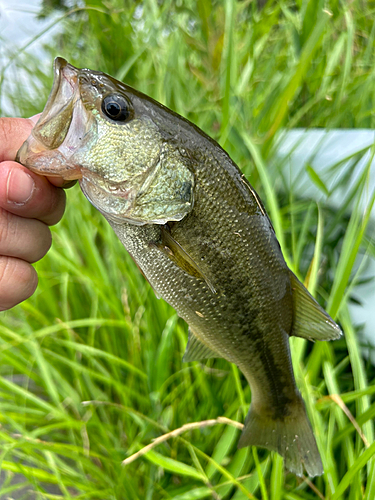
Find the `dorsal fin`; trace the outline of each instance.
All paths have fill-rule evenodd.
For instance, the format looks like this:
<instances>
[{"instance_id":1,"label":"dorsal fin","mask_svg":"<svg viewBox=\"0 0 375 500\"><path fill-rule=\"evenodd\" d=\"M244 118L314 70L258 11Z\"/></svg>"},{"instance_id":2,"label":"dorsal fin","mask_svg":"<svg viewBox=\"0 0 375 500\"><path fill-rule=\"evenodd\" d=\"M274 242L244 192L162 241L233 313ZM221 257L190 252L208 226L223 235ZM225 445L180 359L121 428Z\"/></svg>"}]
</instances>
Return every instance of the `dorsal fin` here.
<instances>
[{"instance_id":1,"label":"dorsal fin","mask_svg":"<svg viewBox=\"0 0 375 500\"><path fill-rule=\"evenodd\" d=\"M293 305L293 327L290 335L307 339L312 341L317 340L324 341L338 339L342 334L341 329L318 303L294 274L290 270L290 276L292 289Z\"/></svg>"},{"instance_id":2,"label":"dorsal fin","mask_svg":"<svg viewBox=\"0 0 375 500\"><path fill-rule=\"evenodd\" d=\"M188 341L185 352L182 359L183 362L187 362L203 360L211 358L217 358L221 356L215 352L198 339L189 326L189 332Z\"/></svg>"}]
</instances>

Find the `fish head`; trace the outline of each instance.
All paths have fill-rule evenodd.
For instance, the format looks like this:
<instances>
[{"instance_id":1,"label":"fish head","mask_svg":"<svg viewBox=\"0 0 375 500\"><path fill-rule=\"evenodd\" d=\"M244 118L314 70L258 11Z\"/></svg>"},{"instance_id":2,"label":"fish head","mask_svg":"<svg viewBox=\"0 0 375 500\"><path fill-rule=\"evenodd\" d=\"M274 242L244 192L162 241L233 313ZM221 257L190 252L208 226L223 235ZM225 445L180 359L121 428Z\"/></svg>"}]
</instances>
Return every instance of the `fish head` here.
<instances>
[{"instance_id":1,"label":"fish head","mask_svg":"<svg viewBox=\"0 0 375 500\"><path fill-rule=\"evenodd\" d=\"M165 108L146 96L106 74L88 69L78 69L60 57L55 60L53 86L44 110L29 137L17 153L17 161L39 174L47 176L60 176L67 180L78 179L83 192L92 204L109 219L119 223L126 222L141 225L150 223L163 224L168 221L180 221L193 207L194 175L184 156L179 153L179 148L172 145L163 132L161 114L165 113Z\"/></svg>"}]
</instances>

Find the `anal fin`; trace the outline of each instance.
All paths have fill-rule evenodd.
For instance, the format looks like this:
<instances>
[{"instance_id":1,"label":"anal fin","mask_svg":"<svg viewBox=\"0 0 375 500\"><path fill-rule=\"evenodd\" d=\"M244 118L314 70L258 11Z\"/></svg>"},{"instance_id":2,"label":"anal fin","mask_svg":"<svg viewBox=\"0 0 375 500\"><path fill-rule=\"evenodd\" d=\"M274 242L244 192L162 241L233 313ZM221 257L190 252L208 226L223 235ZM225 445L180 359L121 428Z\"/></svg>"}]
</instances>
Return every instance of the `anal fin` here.
<instances>
[{"instance_id":1,"label":"anal fin","mask_svg":"<svg viewBox=\"0 0 375 500\"><path fill-rule=\"evenodd\" d=\"M218 354L209 347L199 340L193 332L189 326L189 332L188 341L185 352L182 359L183 362L187 362L203 360L211 358L217 358L222 357Z\"/></svg>"},{"instance_id":2,"label":"anal fin","mask_svg":"<svg viewBox=\"0 0 375 500\"><path fill-rule=\"evenodd\" d=\"M293 305L293 328L290 335L312 340L316 340L325 341L337 339L342 335L341 329L332 319L328 314L318 303L294 274L290 271L290 276L292 289Z\"/></svg>"}]
</instances>

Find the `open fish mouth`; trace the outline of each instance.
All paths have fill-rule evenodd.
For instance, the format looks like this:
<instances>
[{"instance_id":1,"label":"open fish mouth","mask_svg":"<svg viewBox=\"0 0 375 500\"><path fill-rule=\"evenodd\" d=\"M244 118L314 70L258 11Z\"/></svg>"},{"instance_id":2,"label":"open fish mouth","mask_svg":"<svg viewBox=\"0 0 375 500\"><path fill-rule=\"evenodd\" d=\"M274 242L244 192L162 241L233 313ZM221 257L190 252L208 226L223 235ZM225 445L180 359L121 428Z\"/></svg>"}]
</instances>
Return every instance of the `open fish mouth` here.
<instances>
[{"instance_id":1,"label":"open fish mouth","mask_svg":"<svg viewBox=\"0 0 375 500\"><path fill-rule=\"evenodd\" d=\"M78 179L82 177L79 165L75 165L73 159L74 153L82 144L82 138L86 135L90 120L81 102L79 84L79 76L80 70L69 64L65 59L58 57L54 63L54 77L53 86L44 109L30 136L18 152L16 160L25 165L33 171L46 176L62 176L65 180Z\"/></svg>"},{"instance_id":2,"label":"open fish mouth","mask_svg":"<svg viewBox=\"0 0 375 500\"><path fill-rule=\"evenodd\" d=\"M73 107L78 88L77 82L78 78L78 70L69 64L63 58L56 58L54 65L54 80L51 92L48 99L44 110L33 132L34 137L39 140L49 149L55 149L61 145L67 134L72 118Z\"/></svg>"}]
</instances>

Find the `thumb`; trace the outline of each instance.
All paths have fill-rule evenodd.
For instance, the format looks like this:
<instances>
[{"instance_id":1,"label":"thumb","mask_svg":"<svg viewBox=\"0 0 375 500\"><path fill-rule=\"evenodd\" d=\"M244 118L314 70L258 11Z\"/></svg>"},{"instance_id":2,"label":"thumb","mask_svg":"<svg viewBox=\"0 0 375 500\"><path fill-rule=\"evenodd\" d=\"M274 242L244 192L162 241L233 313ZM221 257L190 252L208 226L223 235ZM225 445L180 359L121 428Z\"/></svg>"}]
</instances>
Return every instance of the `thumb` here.
<instances>
[{"instance_id":1,"label":"thumb","mask_svg":"<svg viewBox=\"0 0 375 500\"><path fill-rule=\"evenodd\" d=\"M28 138L35 123L33 121L37 115L31 119L15 118L8 118L6 117L0 118L0 162L10 160L14 160L18 150L26 139Z\"/></svg>"},{"instance_id":2,"label":"thumb","mask_svg":"<svg viewBox=\"0 0 375 500\"><path fill-rule=\"evenodd\" d=\"M28 118L28 120L29 120L35 125L39 119L41 115L41 113L38 113L38 114L31 116L33 117Z\"/></svg>"}]
</instances>

